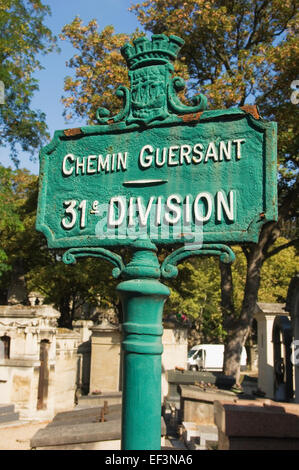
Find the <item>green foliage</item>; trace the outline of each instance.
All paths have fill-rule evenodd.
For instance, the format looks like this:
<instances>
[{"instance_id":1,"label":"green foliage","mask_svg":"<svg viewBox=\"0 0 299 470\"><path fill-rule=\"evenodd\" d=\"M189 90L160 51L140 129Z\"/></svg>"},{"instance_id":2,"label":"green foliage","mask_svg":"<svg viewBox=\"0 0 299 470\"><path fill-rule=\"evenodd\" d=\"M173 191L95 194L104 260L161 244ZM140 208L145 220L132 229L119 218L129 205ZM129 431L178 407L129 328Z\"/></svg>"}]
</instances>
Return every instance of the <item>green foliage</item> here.
<instances>
[{"instance_id":1,"label":"green foliage","mask_svg":"<svg viewBox=\"0 0 299 470\"><path fill-rule=\"evenodd\" d=\"M261 285L259 291L259 302L272 302L285 303L290 280L299 272L299 261L298 250L293 245L292 247L287 248L272 256L266 260L261 271ZM279 238L273 246L274 251L277 248L282 246L289 241L283 238Z\"/></svg>"},{"instance_id":2,"label":"green foliage","mask_svg":"<svg viewBox=\"0 0 299 470\"><path fill-rule=\"evenodd\" d=\"M115 34L113 26L107 26L99 33L96 20L90 21L86 27L80 18L76 17L72 22L64 27L61 39L65 40L69 39L73 46L78 52L72 57L68 63L69 68L75 69L75 78L69 76L65 78L65 90L70 96L62 99L66 109L65 112L66 119L71 119L74 114L83 117L89 116L90 123L95 123L95 114L98 107L105 107L112 111L120 107L120 101L114 94L117 88L121 85L128 85L127 71L125 62L120 53L120 47L131 38L125 34Z\"/></svg>"},{"instance_id":3,"label":"green foliage","mask_svg":"<svg viewBox=\"0 0 299 470\"><path fill-rule=\"evenodd\" d=\"M54 48L56 40L49 29L44 24L44 20L51 10L39 0L1 0L0 7L0 79L5 85L5 103L0 105L0 145L6 145L10 147L12 160L18 165L17 149L19 144L23 151L28 151L33 155L34 151L41 146L47 136L47 128L45 120L45 114L40 111L31 109L31 102L34 92L38 90L38 82L33 76L34 72L42 68L37 56L40 52L44 54L51 52Z\"/></svg>"},{"instance_id":4,"label":"green foliage","mask_svg":"<svg viewBox=\"0 0 299 470\"><path fill-rule=\"evenodd\" d=\"M23 205L27 202L29 187L37 178L29 174L28 170L13 170L10 168L5 168L0 165L0 276L5 272L11 270L11 263L8 256L10 244L15 237L25 231L25 226L22 217Z\"/></svg>"},{"instance_id":5,"label":"green foliage","mask_svg":"<svg viewBox=\"0 0 299 470\"><path fill-rule=\"evenodd\" d=\"M8 258L5 252L1 247L0 250L0 276L1 278L2 274L10 269L8 262Z\"/></svg>"},{"instance_id":6,"label":"green foliage","mask_svg":"<svg viewBox=\"0 0 299 470\"><path fill-rule=\"evenodd\" d=\"M207 95L209 108L242 106L256 101L263 117L278 122L278 158L280 209L283 218L298 217L299 135L298 131L299 107L291 102L291 83L299 77L299 46L298 33L299 15L296 0L281 2L277 0L255 0L251 2L218 0L148 0L131 7L144 29L153 33L177 34L185 40L180 61L176 62L176 73L188 79L188 96L199 92ZM68 96L63 97L66 118L71 118L73 114L88 118L90 123L95 122L95 114L98 107L109 108L112 113L121 106L114 94L120 84L128 84L127 71L119 49L127 41L143 34L137 30L131 36L115 33L111 25L98 32L96 19L85 26L78 16L63 28L62 39L70 41L77 51L67 65L76 72L74 77L65 77L65 90Z\"/></svg>"},{"instance_id":7,"label":"green foliage","mask_svg":"<svg viewBox=\"0 0 299 470\"><path fill-rule=\"evenodd\" d=\"M220 284L220 277L218 260L214 258L201 258L184 262L179 267L179 274L176 279L167 282L172 294L164 307L164 314L167 316L171 314L183 314L196 325L198 332L204 342L223 342L226 336L226 332L223 328L220 306L221 297ZM298 252L295 247L291 246L280 251L266 260L261 271L261 285L259 291L259 302L281 303L285 302L290 281L294 275L298 272L299 260ZM247 267L246 258L240 247L234 247L236 259L232 266L232 270L234 289L233 296L236 319L240 316L244 294ZM287 239L280 237L273 246L273 251L288 243Z\"/></svg>"},{"instance_id":8,"label":"green foliage","mask_svg":"<svg viewBox=\"0 0 299 470\"><path fill-rule=\"evenodd\" d=\"M261 270L261 282L258 297L258 302L281 303L285 303L289 284L292 278L299 271L299 257L298 250L293 245L287 248L283 249L276 254L267 258ZM234 289L234 303L237 316L240 315L244 294L247 267L246 258L240 247L234 247L234 251L236 255L236 260L232 266L232 270ZM275 250L282 247L288 243L287 238L279 237L273 245L272 249Z\"/></svg>"},{"instance_id":9,"label":"green foliage","mask_svg":"<svg viewBox=\"0 0 299 470\"><path fill-rule=\"evenodd\" d=\"M289 1L282 3L277 0L255 0L251 2L214 0L148 0L130 7L146 30L155 33L177 34L185 39L185 44L183 52L192 80L191 86L195 91L200 87L201 91L205 90L213 107L242 105L252 95L259 96L262 88L266 89L276 83L278 77L269 75L275 67L278 73L281 69L278 59L283 57L283 50L286 44L293 43L294 51L291 63L295 66L294 60L298 53L298 41L296 41L296 32L298 25L298 11L296 7L296 1ZM294 70L288 72L294 74Z\"/></svg>"},{"instance_id":10,"label":"green foliage","mask_svg":"<svg viewBox=\"0 0 299 470\"><path fill-rule=\"evenodd\" d=\"M35 266L26 274L27 286L29 290L41 292L45 297L45 302L54 304L56 308L61 311L62 315L59 323L63 326L71 327L73 319L78 311L85 303L91 306L97 306L100 300L102 307L117 307L116 282L112 277L111 272L111 266L103 261L90 259L80 260L75 265L66 265L58 258L52 255L51 263L41 264Z\"/></svg>"},{"instance_id":11,"label":"green foliage","mask_svg":"<svg viewBox=\"0 0 299 470\"><path fill-rule=\"evenodd\" d=\"M225 321L229 320L230 325L227 329L229 353L227 357L238 357L233 353L234 346L245 341L257 300L274 299L281 301L286 294L286 285L294 268L282 262L282 269L277 270L278 266L272 268L271 256L273 245L279 236L287 233L294 240L298 235L299 132L298 134L299 111L298 106L291 102L291 83L299 77L299 38L298 34L299 12L296 0L281 2L277 0L255 0L251 2L218 0L148 0L130 7L146 30L152 33L176 34L185 40L182 60L186 64L190 78L188 89L190 95L200 92L207 96L209 108L241 106L254 103L258 104L261 117L278 122L278 171L279 219L277 224L263 228L258 245L251 244L245 247L246 258L243 254L241 248L237 248L238 258L232 267L234 284L226 283L230 291L230 312ZM231 368L223 367L227 373L236 374L238 361L232 358ZM262 277L260 294L258 296L260 272ZM269 284L265 288L264 281L269 278ZM223 277L230 276L223 269ZM274 264L278 255L272 258ZM227 301L227 293L223 294Z\"/></svg>"},{"instance_id":12,"label":"green foliage","mask_svg":"<svg viewBox=\"0 0 299 470\"><path fill-rule=\"evenodd\" d=\"M221 342L225 334L222 327L220 304L220 279L218 262L215 258L205 258L199 259L194 259L183 263L179 267L179 274L176 279L168 282L171 291L171 295L164 308L164 315L177 314L182 314L186 316L188 320L196 324L198 332L201 336L203 340Z\"/></svg>"},{"instance_id":13,"label":"green foliage","mask_svg":"<svg viewBox=\"0 0 299 470\"><path fill-rule=\"evenodd\" d=\"M16 211L16 202L14 188L14 184L13 177L17 174L10 168L6 168L0 165L0 233L6 228L11 229L16 229L21 227L20 219Z\"/></svg>"}]
</instances>

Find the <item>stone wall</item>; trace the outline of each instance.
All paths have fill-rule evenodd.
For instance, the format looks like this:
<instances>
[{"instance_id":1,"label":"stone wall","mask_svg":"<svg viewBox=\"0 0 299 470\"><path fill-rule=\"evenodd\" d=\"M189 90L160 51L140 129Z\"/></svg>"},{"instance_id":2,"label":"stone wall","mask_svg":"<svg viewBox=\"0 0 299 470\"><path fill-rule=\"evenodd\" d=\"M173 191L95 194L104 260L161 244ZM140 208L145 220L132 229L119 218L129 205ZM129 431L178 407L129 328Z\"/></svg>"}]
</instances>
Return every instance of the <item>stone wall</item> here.
<instances>
[{"instance_id":1,"label":"stone wall","mask_svg":"<svg viewBox=\"0 0 299 470\"><path fill-rule=\"evenodd\" d=\"M80 343L77 351L78 357L77 385L77 391L78 395L85 395L89 394L90 388L90 380L91 358L91 343L92 327L94 327L94 322L91 320L77 320L73 322L73 330L80 334Z\"/></svg>"},{"instance_id":2,"label":"stone wall","mask_svg":"<svg viewBox=\"0 0 299 470\"><path fill-rule=\"evenodd\" d=\"M121 390L121 341L122 335L119 327L109 323L108 320L104 319L101 324L92 328L91 345L91 358L90 381L90 392L95 394L99 392L112 392Z\"/></svg>"},{"instance_id":3,"label":"stone wall","mask_svg":"<svg viewBox=\"0 0 299 470\"><path fill-rule=\"evenodd\" d=\"M188 330L185 328L164 328L162 339L163 348L162 361L162 384L161 382L162 390L162 402L164 397L168 395L168 383L166 373L168 370L172 370L178 367L178 368L187 369L188 337Z\"/></svg>"},{"instance_id":4,"label":"stone wall","mask_svg":"<svg viewBox=\"0 0 299 470\"><path fill-rule=\"evenodd\" d=\"M73 331L79 333L80 337L80 342L83 343L89 341L91 336L92 332L91 330L95 323L91 320L76 320L74 321L73 322Z\"/></svg>"},{"instance_id":5,"label":"stone wall","mask_svg":"<svg viewBox=\"0 0 299 470\"><path fill-rule=\"evenodd\" d=\"M51 419L57 411L70 409L74 407L77 378L77 365L78 357L77 353L81 338L80 334L73 331L57 328L57 320L61 314L51 306L47 305L26 306L19 305L0 306L0 403L5 404L13 404L21 419ZM9 348L4 344L9 341Z\"/></svg>"},{"instance_id":6,"label":"stone wall","mask_svg":"<svg viewBox=\"0 0 299 470\"><path fill-rule=\"evenodd\" d=\"M57 328L56 341L56 352L55 375L55 391L54 395L55 407L55 412L71 409L75 403L75 396L77 379L78 359L77 351L80 343L80 334L70 330L62 328Z\"/></svg>"},{"instance_id":7,"label":"stone wall","mask_svg":"<svg viewBox=\"0 0 299 470\"><path fill-rule=\"evenodd\" d=\"M0 306L0 337L9 338L10 347L7 356L3 356L3 349L0 361L0 396L1 403L10 403L15 405L15 409L19 412L21 418L44 417L52 416L54 411L53 391L55 376L56 338L56 321L59 316L58 312L50 306L32 306L10 305L8 306ZM46 385L43 389L43 406L37 409L38 404L41 400L39 389L41 366L41 345L47 343L47 363L44 371L46 375Z\"/></svg>"},{"instance_id":8,"label":"stone wall","mask_svg":"<svg viewBox=\"0 0 299 470\"><path fill-rule=\"evenodd\" d=\"M92 328L91 345L90 391L91 394L116 391L120 391L122 387L122 365L121 348L122 334L119 327L111 324L105 318L102 323ZM161 401L168 393L168 385L166 371L177 368L186 369L187 365L187 336L188 332L186 328L164 328L162 339L163 348L162 361L162 367L161 388L162 386Z\"/></svg>"}]
</instances>

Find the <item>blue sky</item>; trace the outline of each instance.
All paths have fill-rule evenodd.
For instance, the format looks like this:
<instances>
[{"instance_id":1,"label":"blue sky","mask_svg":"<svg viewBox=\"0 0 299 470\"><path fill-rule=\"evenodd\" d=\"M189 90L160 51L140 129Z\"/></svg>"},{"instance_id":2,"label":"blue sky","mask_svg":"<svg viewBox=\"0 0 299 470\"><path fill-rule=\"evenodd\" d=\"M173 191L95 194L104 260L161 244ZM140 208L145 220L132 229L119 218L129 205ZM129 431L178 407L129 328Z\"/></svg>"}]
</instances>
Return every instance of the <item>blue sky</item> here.
<instances>
[{"instance_id":1,"label":"blue sky","mask_svg":"<svg viewBox=\"0 0 299 470\"><path fill-rule=\"evenodd\" d=\"M137 27L141 28L134 13L128 12L128 8L135 3L139 3L135 0L44 0L44 3L50 6L52 13L51 17L47 17L46 24L57 37L60 33L64 25L71 22L77 14L86 24L92 19L96 17L100 31L107 25L114 25L116 33L132 33ZM65 64L74 54L74 48L66 41L61 41L58 37L58 44L61 50L61 53L53 53L40 57L40 61L44 69L36 73L35 76L39 81L39 92L36 93L32 103L32 108L41 110L46 113L46 120L51 137L56 129L61 129L80 126L84 122L76 120L66 122L62 114L64 109L60 100L63 93L64 80L65 76L72 74L71 69L67 68ZM20 153L20 168L27 168L33 173L38 174L39 170L38 153L37 151L37 158L35 163L30 161L28 153ZM8 149L0 148L0 163L6 166L14 166L8 157L9 153Z\"/></svg>"}]
</instances>

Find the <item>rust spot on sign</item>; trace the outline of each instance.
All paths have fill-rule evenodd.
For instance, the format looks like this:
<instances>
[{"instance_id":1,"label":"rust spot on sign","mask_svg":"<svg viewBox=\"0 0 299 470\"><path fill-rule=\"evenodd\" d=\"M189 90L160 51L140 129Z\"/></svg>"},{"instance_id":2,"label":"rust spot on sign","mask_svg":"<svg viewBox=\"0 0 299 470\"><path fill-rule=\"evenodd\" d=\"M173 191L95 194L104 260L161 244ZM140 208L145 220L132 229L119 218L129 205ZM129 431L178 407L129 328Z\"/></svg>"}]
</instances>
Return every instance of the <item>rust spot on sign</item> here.
<instances>
[{"instance_id":1,"label":"rust spot on sign","mask_svg":"<svg viewBox=\"0 0 299 470\"><path fill-rule=\"evenodd\" d=\"M79 135L82 133L81 128L74 128L72 129L68 129L64 130L64 132L65 136L69 137Z\"/></svg>"},{"instance_id":2,"label":"rust spot on sign","mask_svg":"<svg viewBox=\"0 0 299 470\"><path fill-rule=\"evenodd\" d=\"M179 117L185 122L195 121L199 121L201 116L203 112L203 111L200 112L187 114L185 115L180 115Z\"/></svg>"},{"instance_id":3,"label":"rust spot on sign","mask_svg":"<svg viewBox=\"0 0 299 470\"><path fill-rule=\"evenodd\" d=\"M255 105L246 105L239 108L241 109L247 113L251 114L255 119L260 119L260 117L257 106Z\"/></svg>"}]
</instances>

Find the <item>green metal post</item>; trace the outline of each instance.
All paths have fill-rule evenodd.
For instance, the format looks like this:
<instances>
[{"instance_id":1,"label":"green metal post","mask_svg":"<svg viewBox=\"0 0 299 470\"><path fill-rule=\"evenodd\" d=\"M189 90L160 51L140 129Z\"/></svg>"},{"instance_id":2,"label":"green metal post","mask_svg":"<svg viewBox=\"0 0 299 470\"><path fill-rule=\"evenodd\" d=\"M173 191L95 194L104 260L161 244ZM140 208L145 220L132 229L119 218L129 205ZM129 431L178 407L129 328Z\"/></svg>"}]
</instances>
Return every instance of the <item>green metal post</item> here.
<instances>
[{"instance_id":1,"label":"green metal post","mask_svg":"<svg viewBox=\"0 0 299 470\"><path fill-rule=\"evenodd\" d=\"M124 335L122 346L124 355L122 421L122 450L159 450L161 446L161 355L163 350L162 341L162 316L164 303L170 293L168 288L159 282L160 268L154 246L141 243L134 253L132 260L126 267L123 273L127 280L120 283L117 288L122 303L124 315L123 329Z\"/></svg>"}]
</instances>

